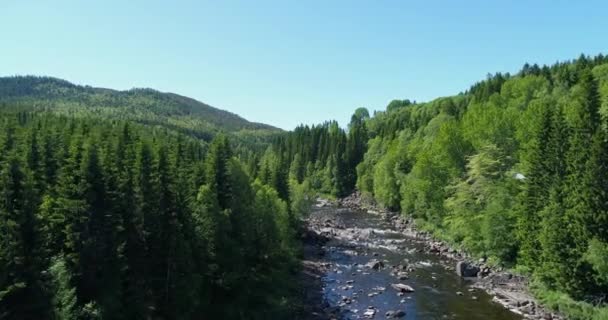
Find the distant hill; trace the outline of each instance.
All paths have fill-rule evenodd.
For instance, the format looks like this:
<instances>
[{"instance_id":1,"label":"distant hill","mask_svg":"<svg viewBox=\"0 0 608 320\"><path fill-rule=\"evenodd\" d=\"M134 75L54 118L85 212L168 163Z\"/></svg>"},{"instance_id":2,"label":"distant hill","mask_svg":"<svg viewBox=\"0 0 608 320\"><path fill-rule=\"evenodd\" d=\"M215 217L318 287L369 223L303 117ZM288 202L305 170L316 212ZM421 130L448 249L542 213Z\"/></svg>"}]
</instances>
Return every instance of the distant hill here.
<instances>
[{"instance_id":1,"label":"distant hill","mask_svg":"<svg viewBox=\"0 0 608 320\"><path fill-rule=\"evenodd\" d=\"M87 117L100 117L112 119L131 120L145 124L162 126L191 134L207 140L219 132L224 132L241 136L249 135L254 130L258 136L272 135L282 130L265 124L251 122L233 113L216 108L191 98L172 93L159 92L153 89L133 89L124 91L86 86L76 85L64 80L50 77L22 76L0 77L0 104L6 109L47 111L58 114Z\"/></svg>"}]
</instances>

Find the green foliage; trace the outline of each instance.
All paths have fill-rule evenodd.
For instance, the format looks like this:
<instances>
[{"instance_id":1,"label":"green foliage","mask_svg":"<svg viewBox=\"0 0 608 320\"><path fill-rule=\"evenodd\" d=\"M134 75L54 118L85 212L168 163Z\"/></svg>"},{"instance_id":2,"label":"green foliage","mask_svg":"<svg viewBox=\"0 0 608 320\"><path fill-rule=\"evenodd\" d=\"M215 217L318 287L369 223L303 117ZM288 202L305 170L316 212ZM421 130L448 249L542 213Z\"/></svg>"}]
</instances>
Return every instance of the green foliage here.
<instances>
[{"instance_id":1,"label":"green foliage","mask_svg":"<svg viewBox=\"0 0 608 320\"><path fill-rule=\"evenodd\" d=\"M33 190L31 181L26 174L23 163L17 158L11 155L0 167L0 318L13 319L30 319L43 318L48 309L48 297L43 293L41 274L44 269L44 262L39 255L40 251L38 239L39 222L35 215L35 194Z\"/></svg>"},{"instance_id":2,"label":"green foliage","mask_svg":"<svg viewBox=\"0 0 608 320\"><path fill-rule=\"evenodd\" d=\"M257 175L263 183L272 185L279 193L280 197L284 200L288 200L289 190L289 180L290 176L299 183L308 178L312 188L324 194L332 196L345 196L354 190L356 178L355 168L362 157L366 147L367 135L365 124L367 117L367 110L361 109L356 112L351 122L350 130L348 134L334 121L317 126L300 126L292 132L278 138L266 151L260 161L260 167Z\"/></svg>"},{"instance_id":3,"label":"green foliage","mask_svg":"<svg viewBox=\"0 0 608 320\"><path fill-rule=\"evenodd\" d=\"M272 151L278 155L287 155L292 163L290 170L299 182L308 179L313 190L338 196L350 188L341 189L341 159L346 161L346 187L354 183L364 196L374 198L379 205L411 215L425 228L476 255L486 256L496 263L529 271L551 290L559 290L576 300L605 301L607 289L605 275L605 246L608 241L608 112L608 60L603 56L592 58L582 56L575 60L550 66L526 65L515 75L497 73L474 85L464 93L423 103L395 100L388 105L386 111L375 112L370 119L362 109L356 111L349 126L345 152L340 146L342 140L332 123L319 127L297 129L275 145Z\"/></svg>"},{"instance_id":4,"label":"green foliage","mask_svg":"<svg viewBox=\"0 0 608 320\"><path fill-rule=\"evenodd\" d=\"M469 158L467 166L466 180L459 181L456 185L449 187L452 194L444 203L448 214L445 221L455 242L461 242L466 248L485 255L498 258L502 261L513 261L516 255L517 243L512 241L506 243L504 239L514 239L514 215L510 210L513 204L510 195L513 191L509 182L510 178L506 172L505 156L500 149L493 145L488 145L477 154Z\"/></svg>"},{"instance_id":5,"label":"green foliage","mask_svg":"<svg viewBox=\"0 0 608 320\"><path fill-rule=\"evenodd\" d=\"M298 246L294 241L299 219L306 214L315 194L342 197L357 189L381 205L413 216L419 225L475 255L486 256L493 262L531 272L540 300L576 319L604 319L608 314L604 305L608 284L608 58L584 56L551 66L526 65L515 75L496 73L460 94L423 103L397 99L371 117L364 107L356 110L346 131L334 121L315 126L301 126L284 135L178 96L147 90L120 92L78 86L47 78L0 78L0 97L15 114L0 115L0 183L2 230L0 246L0 317L10 313L39 312L41 318L179 318L289 318L286 309ZM33 309L17 302L51 287L52 297ZM37 276L49 268L50 280ZM192 137L212 140L210 145Z\"/></svg>"},{"instance_id":6,"label":"green foliage","mask_svg":"<svg viewBox=\"0 0 608 320\"><path fill-rule=\"evenodd\" d=\"M602 282L607 285L608 281L608 244L596 238L589 241L589 246L584 256L585 260L591 264L598 278L597 280Z\"/></svg>"},{"instance_id":7,"label":"green foliage","mask_svg":"<svg viewBox=\"0 0 608 320\"><path fill-rule=\"evenodd\" d=\"M219 134L208 146L200 140L164 129L126 122L56 116L46 113L5 113L0 114L3 130L0 134L0 274L0 319L192 319L209 318L236 319L263 319L267 314L286 319L290 298L295 296L292 281L298 247L294 237L297 223L290 210L291 204L281 198L275 185L264 184L251 178L244 166L234 155L227 137ZM308 187L302 185L291 191L287 188L286 198L302 198L292 205L303 213Z\"/></svg>"},{"instance_id":8,"label":"green foliage","mask_svg":"<svg viewBox=\"0 0 608 320\"><path fill-rule=\"evenodd\" d=\"M190 98L171 93L165 93L150 89L134 89L123 91L75 85L64 80L54 78L25 76L27 77L0 77L0 107L13 111L47 112L60 115L83 118L110 119L135 122L152 127L158 127L178 132L209 141L218 133L225 132L237 143L239 151L242 147L259 149L265 147L272 138L281 132L279 129L263 124L250 122L232 113L218 109Z\"/></svg>"},{"instance_id":9,"label":"green foliage","mask_svg":"<svg viewBox=\"0 0 608 320\"><path fill-rule=\"evenodd\" d=\"M314 202L314 190L312 190L309 180L305 180L301 183L298 183L297 180L292 179L290 182L290 200L291 208L292 215L296 218L300 218L305 216L309 211Z\"/></svg>"},{"instance_id":10,"label":"green foliage","mask_svg":"<svg viewBox=\"0 0 608 320\"><path fill-rule=\"evenodd\" d=\"M551 309L559 312L565 315L570 319L575 320L604 320L608 319L608 307L599 307L587 302L577 301L573 299L565 293L549 289L542 283L537 282L532 284L532 290L535 295L540 301L544 305Z\"/></svg>"},{"instance_id":11,"label":"green foliage","mask_svg":"<svg viewBox=\"0 0 608 320\"><path fill-rule=\"evenodd\" d=\"M391 146L383 158L374 166L373 178L373 187L374 193L378 202L386 207L395 209L399 207L400 202L400 198L398 181L395 176L396 174L396 163L398 160L399 155L396 146Z\"/></svg>"},{"instance_id":12,"label":"green foliage","mask_svg":"<svg viewBox=\"0 0 608 320\"><path fill-rule=\"evenodd\" d=\"M67 269L63 257L59 256L52 259L49 269L49 272L52 279L51 282L51 286L53 295L53 312L52 314L55 319L64 320L76 319L78 316L78 312L76 308L77 300L75 288L71 286L71 279L70 274Z\"/></svg>"}]
</instances>

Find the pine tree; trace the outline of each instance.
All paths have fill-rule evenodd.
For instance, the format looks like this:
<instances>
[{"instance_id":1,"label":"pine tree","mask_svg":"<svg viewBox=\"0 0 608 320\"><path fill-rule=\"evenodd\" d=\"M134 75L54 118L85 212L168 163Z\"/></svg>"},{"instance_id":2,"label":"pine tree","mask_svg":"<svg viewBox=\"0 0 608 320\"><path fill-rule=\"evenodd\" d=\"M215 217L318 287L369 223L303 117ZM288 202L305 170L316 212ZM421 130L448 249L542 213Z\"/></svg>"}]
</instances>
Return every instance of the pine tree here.
<instances>
[{"instance_id":1,"label":"pine tree","mask_svg":"<svg viewBox=\"0 0 608 320\"><path fill-rule=\"evenodd\" d=\"M30 134L27 144L28 148L26 158L29 170L31 171L35 189L38 194L42 194L46 189L46 177L44 164L43 159L43 153L40 146L38 142L38 137L36 131Z\"/></svg>"},{"instance_id":2,"label":"pine tree","mask_svg":"<svg viewBox=\"0 0 608 320\"><path fill-rule=\"evenodd\" d=\"M192 222L194 231L193 254L195 260L197 264L197 272L204 280L200 286L201 297L199 309L208 311L213 309L212 301L215 280L220 278L221 268L218 256L222 254L227 242L227 234L226 229L228 222L225 216L221 211L217 200L217 196L207 185L202 185L193 204L192 215ZM205 311L199 311L200 314Z\"/></svg>"},{"instance_id":3,"label":"pine tree","mask_svg":"<svg viewBox=\"0 0 608 320\"><path fill-rule=\"evenodd\" d=\"M591 157L588 164L588 169L586 173L586 185L589 189L590 196L588 200L588 205L590 209L585 221L588 231L592 237L596 237L602 241L608 241L608 143L605 131L601 130L595 134L591 147Z\"/></svg>"},{"instance_id":4,"label":"pine tree","mask_svg":"<svg viewBox=\"0 0 608 320\"><path fill-rule=\"evenodd\" d=\"M598 294L601 295L606 293L608 288L608 280L607 275L600 273L604 270L598 270L596 266L608 263L606 259L607 255L601 253L601 250L593 250L594 246L592 243L597 244L608 243L608 143L606 139L605 131L600 130L594 135L591 147L591 155L587 165L587 171L585 172L584 183L588 193L588 198L585 199L587 211L585 215L581 218L585 229L584 238L579 240L585 251L579 264L587 276L583 279L584 293ZM598 257L594 260L588 258L590 253ZM598 259L603 260L603 262L598 262Z\"/></svg>"},{"instance_id":5,"label":"pine tree","mask_svg":"<svg viewBox=\"0 0 608 320\"><path fill-rule=\"evenodd\" d=\"M300 153L296 153L294 156L290 166L290 170L289 173L290 179L293 179L300 183L304 180L305 176L305 164L303 158Z\"/></svg>"},{"instance_id":6,"label":"pine tree","mask_svg":"<svg viewBox=\"0 0 608 320\"><path fill-rule=\"evenodd\" d=\"M530 149L528 157L530 168L526 175L525 188L523 195L522 206L518 222L518 236L521 244L520 251L520 263L524 264L533 269L538 266L540 255L540 247L539 240L536 236L541 220L539 213L547 205L548 193L552 186L552 180L551 171L553 170L551 162L555 160L550 157L550 142L553 116L549 106L544 106L539 124L537 130L535 143Z\"/></svg>"},{"instance_id":7,"label":"pine tree","mask_svg":"<svg viewBox=\"0 0 608 320\"><path fill-rule=\"evenodd\" d=\"M145 306L154 305L154 289L158 287L158 282L155 277L155 265L159 248L159 243L158 236L161 229L161 225L158 203L159 199L155 165L156 159L149 143L142 141L137 147L133 183L135 191L133 220L136 224L132 225L136 229L139 222L141 228L140 233L143 258L142 264L138 266L138 262L131 260L130 263L131 272L135 272L135 270L141 270L142 276L145 280L145 284L144 291L140 288L138 293L132 292L132 289L126 289L125 294L133 294L131 298L137 300L143 297ZM137 260L139 257L133 255L131 259ZM136 241L132 250L136 250L137 245ZM133 287L136 283L124 285Z\"/></svg>"},{"instance_id":8,"label":"pine tree","mask_svg":"<svg viewBox=\"0 0 608 320\"><path fill-rule=\"evenodd\" d=\"M272 175L271 184L278 193L279 197L284 200L288 200L289 196L289 186L288 182L289 176L289 164L283 155L279 154L278 158L276 160L275 165L273 169Z\"/></svg>"},{"instance_id":9,"label":"pine tree","mask_svg":"<svg viewBox=\"0 0 608 320\"><path fill-rule=\"evenodd\" d=\"M48 317L48 300L42 289L43 285L40 276L45 267L39 246L39 227L35 212L35 203L32 183L23 170L23 164L14 156L9 156L8 160L3 164L0 170L0 319L40 319Z\"/></svg>"},{"instance_id":10,"label":"pine tree","mask_svg":"<svg viewBox=\"0 0 608 320\"><path fill-rule=\"evenodd\" d=\"M65 261L62 256L57 256L52 261L49 270L51 278L51 291L53 295L52 301L53 307L53 315L56 320L68 320L77 319L80 315L77 306L76 290L72 285L71 273L67 270Z\"/></svg>"},{"instance_id":11,"label":"pine tree","mask_svg":"<svg viewBox=\"0 0 608 320\"><path fill-rule=\"evenodd\" d=\"M554 186L551 190L547 205L538 214L542 220L539 225L537 232L534 236L540 245L537 259L541 262L536 267L536 274L547 284L552 288L560 288L571 281L570 276L573 275L569 272L576 263L576 257L572 255L570 245L573 241L570 233L566 231L568 227L568 221L565 214L564 195L559 186Z\"/></svg>"},{"instance_id":12,"label":"pine tree","mask_svg":"<svg viewBox=\"0 0 608 320\"><path fill-rule=\"evenodd\" d=\"M159 314L164 317L186 318L196 307L195 295L196 286L190 286L192 271L194 267L191 262L192 256L190 245L184 237L184 228L181 222L183 218L184 210L183 204L177 202L176 188L174 179L175 171L171 165L167 148L162 145L158 152L154 170L154 183L157 189L157 215L152 219L159 219L154 224L156 229L152 235L149 248L152 249L150 256L151 268L151 284L156 296Z\"/></svg>"},{"instance_id":13,"label":"pine tree","mask_svg":"<svg viewBox=\"0 0 608 320\"><path fill-rule=\"evenodd\" d=\"M122 221L122 225L117 226L116 239L118 259L116 263L120 267L121 277L121 291L123 295L120 299L124 306L124 318L131 319L147 319L146 299L145 264L145 254L143 217L137 206L135 160L135 152L134 139L129 126L124 125L115 146L110 165L111 169L108 183L111 202L111 209L114 215Z\"/></svg>"},{"instance_id":14,"label":"pine tree","mask_svg":"<svg viewBox=\"0 0 608 320\"><path fill-rule=\"evenodd\" d=\"M589 265L582 261L582 257L587 249L587 243L590 235L586 222L592 209L589 205L591 199L595 196L589 186L586 177L588 171L592 169L589 162L592 156L591 149L587 147L592 143L600 122L599 109L599 100L596 81L590 71L586 69L582 72L576 98L573 102L573 127L569 142L570 148L567 156L568 170L565 187L567 194L565 201L565 215L569 223L566 232L570 233L573 242L563 244L568 248L571 255L568 267L565 271L567 280L562 286L572 294L580 297L589 285L587 282L590 276L591 269Z\"/></svg>"},{"instance_id":15,"label":"pine tree","mask_svg":"<svg viewBox=\"0 0 608 320\"><path fill-rule=\"evenodd\" d=\"M205 175L207 184L217 193L219 206L223 210L230 208L233 200L232 197L232 187L230 183L231 180L229 174L228 162L232 155L228 140L225 136L220 135L213 140L211 144L205 161L206 165Z\"/></svg>"},{"instance_id":16,"label":"pine tree","mask_svg":"<svg viewBox=\"0 0 608 320\"><path fill-rule=\"evenodd\" d=\"M15 140L15 129L14 125L12 121L8 121L5 124L4 132L2 144L0 148L0 161L3 161L9 154L15 146L16 141Z\"/></svg>"},{"instance_id":17,"label":"pine tree","mask_svg":"<svg viewBox=\"0 0 608 320\"><path fill-rule=\"evenodd\" d=\"M365 121L369 118L369 113L367 109L363 108L358 108L350 119L349 129L346 149L345 154L347 173L346 182L345 182L348 193L354 189L356 181L356 166L361 162L366 151L366 147L368 138L368 133Z\"/></svg>"}]
</instances>

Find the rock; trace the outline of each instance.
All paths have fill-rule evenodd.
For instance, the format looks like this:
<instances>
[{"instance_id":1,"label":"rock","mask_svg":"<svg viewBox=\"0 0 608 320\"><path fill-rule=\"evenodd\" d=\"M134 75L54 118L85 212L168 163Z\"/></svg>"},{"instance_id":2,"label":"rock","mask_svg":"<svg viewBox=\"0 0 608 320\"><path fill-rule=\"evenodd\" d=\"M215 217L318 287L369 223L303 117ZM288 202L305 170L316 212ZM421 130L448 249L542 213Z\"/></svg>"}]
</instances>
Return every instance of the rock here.
<instances>
[{"instance_id":1,"label":"rock","mask_svg":"<svg viewBox=\"0 0 608 320\"><path fill-rule=\"evenodd\" d=\"M406 293L416 291L410 286L405 284L397 283L395 284L391 284L391 285L395 290Z\"/></svg>"},{"instance_id":2,"label":"rock","mask_svg":"<svg viewBox=\"0 0 608 320\"><path fill-rule=\"evenodd\" d=\"M403 272L398 272L397 275L396 275L399 280L407 280L409 277L407 273Z\"/></svg>"},{"instance_id":3,"label":"rock","mask_svg":"<svg viewBox=\"0 0 608 320\"><path fill-rule=\"evenodd\" d=\"M366 264L367 267L372 269L377 270L384 267L384 263L381 261L375 259L370 261Z\"/></svg>"},{"instance_id":4,"label":"rock","mask_svg":"<svg viewBox=\"0 0 608 320\"><path fill-rule=\"evenodd\" d=\"M488 267L483 267L485 268L481 268L478 274L478 277L482 278L487 276L491 273L491 269Z\"/></svg>"},{"instance_id":5,"label":"rock","mask_svg":"<svg viewBox=\"0 0 608 320\"><path fill-rule=\"evenodd\" d=\"M403 310L399 310L397 311L387 311L385 314L386 318L392 319L401 318L405 316L406 314Z\"/></svg>"},{"instance_id":6,"label":"rock","mask_svg":"<svg viewBox=\"0 0 608 320\"><path fill-rule=\"evenodd\" d=\"M376 310L374 309L367 309L363 314L363 316L369 318L373 318L376 312Z\"/></svg>"},{"instance_id":7,"label":"rock","mask_svg":"<svg viewBox=\"0 0 608 320\"><path fill-rule=\"evenodd\" d=\"M458 294L456 295L463 296L463 293L459 291L455 293Z\"/></svg>"},{"instance_id":8,"label":"rock","mask_svg":"<svg viewBox=\"0 0 608 320\"><path fill-rule=\"evenodd\" d=\"M456 272L459 276L464 277L476 277L479 271L479 268L464 261L459 261L456 266Z\"/></svg>"}]
</instances>

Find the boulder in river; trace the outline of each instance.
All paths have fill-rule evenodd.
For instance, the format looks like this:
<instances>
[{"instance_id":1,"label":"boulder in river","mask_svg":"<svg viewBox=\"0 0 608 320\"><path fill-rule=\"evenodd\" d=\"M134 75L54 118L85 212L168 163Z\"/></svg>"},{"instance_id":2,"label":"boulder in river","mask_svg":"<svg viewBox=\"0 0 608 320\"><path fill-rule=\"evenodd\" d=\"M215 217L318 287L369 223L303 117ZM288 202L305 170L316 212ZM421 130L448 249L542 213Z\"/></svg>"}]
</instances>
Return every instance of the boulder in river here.
<instances>
[{"instance_id":1,"label":"boulder in river","mask_svg":"<svg viewBox=\"0 0 608 320\"><path fill-rule=\"evenodd\" d=\"M409 277L408 273L404 272L398 272L396 275L396 277L400 280L407 280Z\"/></svg>"},{"instance_id":2,"label":"boulder in river","mask_svg":"<svg viewBox=\"0 0 608 320\"><path fill-rule=\"evenodd\" d=\"M399 311L395 311L394 315L393 313L393 318L401 318L405 316L406 315L405 311L401 310L397 310Z\"/></svg>"},{"instance_id":3,"label":"boulder in river","mask_svg":"<svg viewBox=\"0 0 608 320\"><path fill-rule=\"evenodd\" d=\"M414 292L414 290L411 286L404 284L398 283L390 285L396 290L405 293Z\"/></svg>"},{"instance_id":4,"label":"boulder in river","mask_svg":"<svg viewBox=\"0 0 608 320\"><path fill-rule=\"evenodd\" d=\"M459 276L464 277L476 277L479 271L479 268L464 261L459 261L456 266L456 272Z\"/></svg>"},{"instance_id":5,"label":"boulder in river","mask_svg":"<svg viewBox=\"0 0 608 320\"><path fill-rule=\"evenodd\" d=\"M370 261L366 264L367 267L372 269L377 270L384 267L384 263L382 261L375 259L374 259Z\"/></svg>"}]
</instances>

